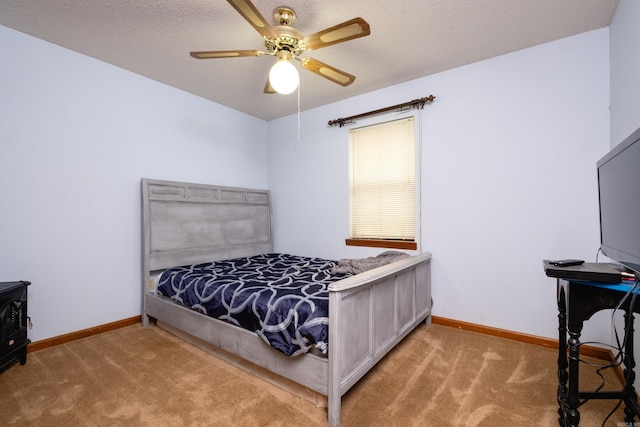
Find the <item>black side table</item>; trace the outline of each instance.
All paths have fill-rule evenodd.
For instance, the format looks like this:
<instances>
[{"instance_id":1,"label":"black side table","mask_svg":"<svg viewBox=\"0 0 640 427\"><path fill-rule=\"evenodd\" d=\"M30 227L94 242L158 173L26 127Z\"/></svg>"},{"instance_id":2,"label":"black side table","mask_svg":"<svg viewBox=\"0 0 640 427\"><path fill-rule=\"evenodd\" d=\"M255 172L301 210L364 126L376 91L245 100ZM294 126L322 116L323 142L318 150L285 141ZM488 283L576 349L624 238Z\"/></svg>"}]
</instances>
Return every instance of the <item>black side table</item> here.
<instances>
[{"instance_id":1,"label":"black side table","mask_svg":"<svg viewBox=\"0 0 640 427\"><path fill-rule=\"evenodd\" d=\"M580 337L584 321L600 310L615 308L633 286L633 282L616 284L563 279L557 278L557 294L559 329L558 376L559 382L557 393L559 422L561 427L577 427L580 420L579 408L581 399L621 399L625 404L625 421L631 424L636 417L640 417L640 408L634 386L635 374L635 361L633 349L633 312L640 313L640 296L634 306L630 307L631 295L620 307L624 312L626 342L624 350L624 375L626 380L621 391L579 392L579 367ZM569 336L567 341L567 331Z\"/></svg>"},{"instance_id":2,"label":"black side table","mask_svg":"<svg viewBox=\"0 0 640 427\"><path fill-rule=\"evenodd\" d=\"M26 281L20 281L16 282L0 282L0 372L10 365L15 359L19 359L21 365L26 364L27 352L27 345L31 342L27 337L27 327L28 323L27 308L27 287L31 283Z\"/></svg>"}]
</instances>

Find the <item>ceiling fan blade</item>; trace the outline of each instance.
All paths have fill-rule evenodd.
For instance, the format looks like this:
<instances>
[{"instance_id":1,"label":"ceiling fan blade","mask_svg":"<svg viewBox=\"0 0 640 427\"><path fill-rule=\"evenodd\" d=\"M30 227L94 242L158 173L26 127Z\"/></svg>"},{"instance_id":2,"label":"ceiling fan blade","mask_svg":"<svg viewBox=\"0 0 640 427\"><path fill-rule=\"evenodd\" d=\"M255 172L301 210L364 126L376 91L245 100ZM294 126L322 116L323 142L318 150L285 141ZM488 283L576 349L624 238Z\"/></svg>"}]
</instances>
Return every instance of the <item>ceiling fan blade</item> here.
<instances>
[{"instance_id":1,"label":"ceiling fan blade","mask_svg":"<svg viewBox=\"0 0 640 427\"><path fill-rule=\"evenodd\" d=\"M304 40L307 46L307 50L314 50L318 49L357 38L367 36L370 34L370 25L363 19L358 17L305 37Z\"/></svg>"},{"instance_id":2,"label":"ceiling fan blade","mask_svg":"<svg viewBox=\"0 0 640 427\"><path fill-rule=\"evenodd\" d=\"M330 66L312 58L306 57L301 62L302 67L308 70L343 86L347 86L351 84L355 81L355 76Z\"/></svg>"},{"instance_id":3,"label":"ceiling fan blade","mask_svg":"<svg viewBox=\"0 0 640 427\"><path fill-rule=\"evenodd\" d=\"M266 39L275 39L279 36L277 34L250 0L228 0L229 3Z\"/></svg>"},{"instance_id":4,"label":"ceiling fan blade","mask_svg":"<svg viewBox=\"0 0 640 427\"><path fill-rule=\"evenodd\" d=\"M273 94L277 93L270 83L270 79L269 81L268 77L264 88L264 93L267 94Z\"/></svg>"},{"instance_id":5,"label":"ceiling fan blade","mask_svg":"<svg viewBox=\"0 0 640 427\"><path fill-rule=\"evenodd\" d=\"M231 51L196 51L190 52L190 56L191 56L197 59L227 58L238 57L253 57L260 56L264 54L264 52L257 50L235 50Z\"/></svg>"}]
</instances>

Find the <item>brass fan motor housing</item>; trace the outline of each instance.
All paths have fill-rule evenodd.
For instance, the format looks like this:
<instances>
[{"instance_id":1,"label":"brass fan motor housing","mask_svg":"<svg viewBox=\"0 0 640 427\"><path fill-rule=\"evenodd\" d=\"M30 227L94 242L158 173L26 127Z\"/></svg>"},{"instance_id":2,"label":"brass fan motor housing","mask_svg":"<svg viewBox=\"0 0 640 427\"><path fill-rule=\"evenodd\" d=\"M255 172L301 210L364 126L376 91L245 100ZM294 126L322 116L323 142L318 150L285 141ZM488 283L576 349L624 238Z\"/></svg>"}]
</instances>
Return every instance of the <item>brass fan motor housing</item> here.
<instances>
[{"instance_id":1,"label":"brass fan motor housing","mask_svg":"<svg viewBox=\"0 0 640 427\"><path fill-rule=\"evenodd\" d=\"M288 26L280 25L282 26L274 26L273 29L279 36L275 39L265 39L265 46L268 52L272 54L279 51L284 50L291 52L295 56L302 54L307 48L305 43L303 40L304 36L295 28Z\"/></svg>"}]
</instances>

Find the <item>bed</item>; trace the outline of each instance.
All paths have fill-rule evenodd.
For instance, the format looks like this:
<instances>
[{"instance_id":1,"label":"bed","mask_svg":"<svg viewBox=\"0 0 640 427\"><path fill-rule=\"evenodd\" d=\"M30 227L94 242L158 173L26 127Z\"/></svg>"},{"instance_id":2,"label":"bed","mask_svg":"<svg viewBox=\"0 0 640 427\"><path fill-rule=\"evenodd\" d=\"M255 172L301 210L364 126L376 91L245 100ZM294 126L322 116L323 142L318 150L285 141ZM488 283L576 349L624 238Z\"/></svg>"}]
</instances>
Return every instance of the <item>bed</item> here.
<instances>
[{"instance_id":1,"label":"bed","mask_svg":"<svg viewBox=\"0 0 640 427\"><path fill-rule=\"evenodd\" d=\"M263 337L228 322L210 317L198 311L179 304L156 289L158 274L166 269L273 253L270 194L268 190L262 190L158 180L142 178L142 244L143 248L142 289L142 322L145 327L152 321L194 343L203 343L217 354L226 354L259 367L270 376L281 377L327 397L328 424L339 425L342 396L417 325L431 323L430 253L426 253L401 259L361 273L338 279L328 284L328 348L326 354L314 351L288 356L266 344Z\"/></svg>"}]
</instances>

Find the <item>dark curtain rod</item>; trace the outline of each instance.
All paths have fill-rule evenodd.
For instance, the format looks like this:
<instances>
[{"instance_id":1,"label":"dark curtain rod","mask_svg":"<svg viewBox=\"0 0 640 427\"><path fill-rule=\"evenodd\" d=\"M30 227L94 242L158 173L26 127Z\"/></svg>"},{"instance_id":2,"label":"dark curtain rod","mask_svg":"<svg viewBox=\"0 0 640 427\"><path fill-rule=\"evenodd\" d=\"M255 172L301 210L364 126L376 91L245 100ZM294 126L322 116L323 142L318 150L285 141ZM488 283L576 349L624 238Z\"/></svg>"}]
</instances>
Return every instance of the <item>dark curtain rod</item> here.
<instances>
[{"instance_id":1,"label":"dark curtain rod","mask_svg":"<svg viewBox=\"0 0 640 427\"><path fill-rule=\"evenodd\" d=\"M408 108L416 108L423 109L425 104L433 101L436 97L430 94L429 96L392 106L344 118L339 118L334 120L330 120L328 123L329 126L339 125L339 127L343 127L346 124L353 123L354 119L360 118L381 113L392 110L399 110L401 111Z\"/></svg>"}]
</instances>

